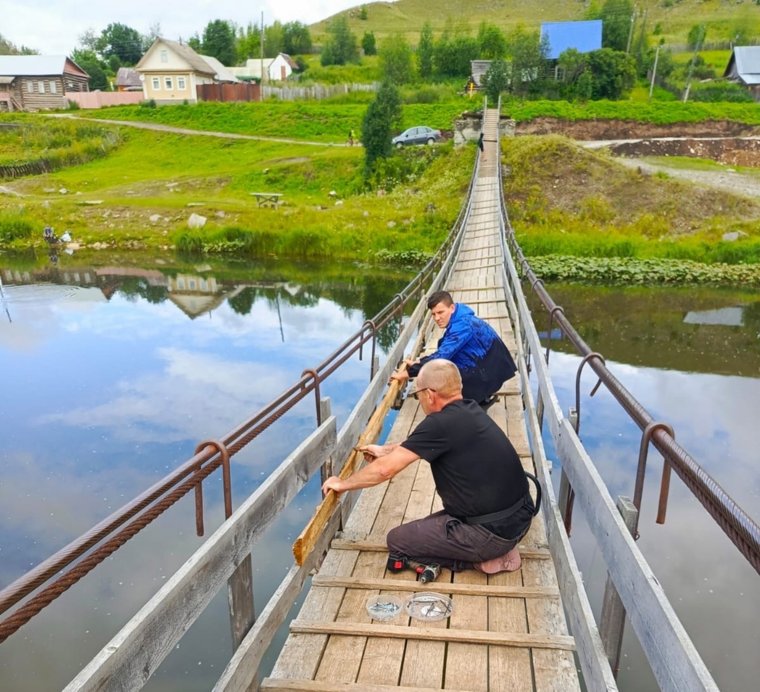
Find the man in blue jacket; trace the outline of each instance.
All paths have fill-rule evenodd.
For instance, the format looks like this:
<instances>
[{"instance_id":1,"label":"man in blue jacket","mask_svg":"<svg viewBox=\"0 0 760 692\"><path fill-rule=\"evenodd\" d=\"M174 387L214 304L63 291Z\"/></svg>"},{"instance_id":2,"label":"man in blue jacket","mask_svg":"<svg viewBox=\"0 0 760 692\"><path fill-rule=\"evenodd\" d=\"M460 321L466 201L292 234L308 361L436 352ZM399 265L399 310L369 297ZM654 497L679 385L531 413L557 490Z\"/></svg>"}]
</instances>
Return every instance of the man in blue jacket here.
<instances>
[{"instance_id":1,"label":"man in blue jacket","mask_svg":"<svg viewBox=\"0 0 760 692\"><path fill-rule=\"evenodd\" d=\"M413 362L407 360L408 370L394 372L390 378L404 382L410 377L416 377L423 364L434 359L445 359L454 363L460 371L463 385L463 397L487 406L495 400L494 395L505 381L513 377L517 369L512 357L502 340L490 325L476 316L471 308L463 304L456 304L448 291L437 291L430 296L427 305L436 324L445 331L438 343L436 351Z\"/></svg>"}]
</instances>

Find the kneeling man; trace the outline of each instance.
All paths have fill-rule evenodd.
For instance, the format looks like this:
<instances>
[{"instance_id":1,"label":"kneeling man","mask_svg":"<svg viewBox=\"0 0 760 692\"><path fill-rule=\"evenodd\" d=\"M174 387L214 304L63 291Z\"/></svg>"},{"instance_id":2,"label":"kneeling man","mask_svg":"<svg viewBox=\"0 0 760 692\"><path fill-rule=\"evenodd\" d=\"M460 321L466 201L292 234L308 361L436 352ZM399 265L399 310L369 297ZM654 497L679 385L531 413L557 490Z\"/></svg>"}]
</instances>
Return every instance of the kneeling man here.
<instances>
[{"instance_id":1,"label":"kneeling man","mask_svg":"<svg viewBox=\"0 0 760 692\"><path fill-rule=\"evenodd\" d=\"M462 399L462 376L451 361L437 359L426 362L417 374L415 395L427 416L405 441L399 444L369 445L361 449L370 463L344 480L334 476L324 481L323 490L339 492L373 486L389 479L420 457L430 463L436 489L442 500L444 509L429 516L394 528L388 533L389 564L401 564L408 560L426 564L437 563L454 571L472 568L488 574L518 570L522 562L516 545L528 531L535 509L518 455L504 433L475 401Z\"/></svg>"}]
</instances>

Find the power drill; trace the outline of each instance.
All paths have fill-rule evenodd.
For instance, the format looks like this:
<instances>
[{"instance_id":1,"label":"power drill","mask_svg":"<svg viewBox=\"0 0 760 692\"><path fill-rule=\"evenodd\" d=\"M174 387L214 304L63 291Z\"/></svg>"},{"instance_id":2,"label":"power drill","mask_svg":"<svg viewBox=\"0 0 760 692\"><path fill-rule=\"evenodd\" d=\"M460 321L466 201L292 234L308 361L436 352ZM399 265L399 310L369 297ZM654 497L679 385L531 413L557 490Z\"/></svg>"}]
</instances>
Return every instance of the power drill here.
<instances>
[{"instance_id":1,"label":"power drill","mask_svg":"<svg viewBox=\"0 0 760 692\"><path fill-rule=\"evenodd\" d=\"M431 582L436 580L440 574L441 571L439 563L433 563L427 564L414 561L404 557L400 558L388 557L387 568L391 573L397 573L407 568L412 569L416 572L418 580L423 583Z\"/></svg>"}]
</instances>

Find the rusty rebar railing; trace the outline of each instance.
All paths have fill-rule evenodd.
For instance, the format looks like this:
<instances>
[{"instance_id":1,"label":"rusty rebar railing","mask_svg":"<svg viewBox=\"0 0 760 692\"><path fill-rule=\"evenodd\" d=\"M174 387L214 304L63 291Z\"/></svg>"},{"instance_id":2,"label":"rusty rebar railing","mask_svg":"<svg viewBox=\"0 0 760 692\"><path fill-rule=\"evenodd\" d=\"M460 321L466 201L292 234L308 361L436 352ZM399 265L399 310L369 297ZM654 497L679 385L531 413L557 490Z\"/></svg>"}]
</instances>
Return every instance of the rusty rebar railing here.
<instances>
[{"instance_id":1,"label":"rusty rebar railing","mask_svg":"<svg viewBox=\"0 0 760 692\"><path fill-rule=\"evenodd\" d=\"M371 355L375 354L377 333L395 318L400 318L409 302L423 297L425 287L438 268L442 266L451 247L459 239L469 207L472 188L477 175L477 164L464 203L447 238L435 255L391 302L315 367L305 370L298 381L262 409L221 438L199 444L193 457L122 507L0 591L0 615L15 607L11 614L0 621L0 643L8 637L189 492L196 492L196 527L199 536L203 534L202 481L222 465L224 474L225 515L230 506L229 458L242 449L312 392L315 393L318 424L320 384L357 352L361 359L363 346L371 341ZM42 589L19 606L24 599L38 589ZM78 560L77 564L66 572L58 574Z\"/></svg>"},{"instance_id":2,"label":"rusty rebar railing","mask_svg":"<svg viewBox=\"0 0 760 692\"><path fill-rule=\"evenodd\" d=\"M669 476L671 467L752 566L760 573L760 527L746 513L675 439L674 433L662 425L658 425L651 415L607 368L603 358L589 347L566 317L562 308L556 304L544 286L542 281L534 272L516 240L514 232L509 223L505 203L502 195L501 203L507 237L516 265L520 268L523 278L530 286L550 315L550 324L555 323L584 359L583 364L588 363L603 384L642 431L649 429L647 438L663 456L666 469L663 473L658 518L664 517Z\"/></svg>"}]
</instances>

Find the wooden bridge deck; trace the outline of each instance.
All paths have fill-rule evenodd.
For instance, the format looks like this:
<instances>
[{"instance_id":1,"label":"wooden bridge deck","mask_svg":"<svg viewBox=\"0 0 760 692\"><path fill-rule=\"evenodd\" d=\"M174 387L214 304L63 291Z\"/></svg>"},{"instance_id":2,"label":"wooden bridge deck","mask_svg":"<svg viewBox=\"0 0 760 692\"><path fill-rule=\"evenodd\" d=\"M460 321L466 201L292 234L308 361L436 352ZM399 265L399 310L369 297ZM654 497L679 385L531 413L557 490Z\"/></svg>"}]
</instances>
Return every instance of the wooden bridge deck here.
<instances>
[{"instance_id":1,"label":"wooden bridge deck","mask_svg":"<svg viewBox=\"0 0 760 692\"><path fill-rule=\"evenodd\" d=\"M413 572L387 573L385 537L390 528L441 509L428 464L419 460L387 483L362 491L341 535L333 541L308 593L270 676L262 681L261 689L324 690L446 689L451 690L580 690L573 652L575 643L568 633L542 517L537 517L521 545L523 561L520 571L489 576L471 570L454 574L445 569L433 584L418 583ZM498 330L513 353L517 351L504 297L502 245L499 236L499 200L495 111L487 112L485 152L474 191L473 206L452 274L445 288L451 291L456 301L466 303ZM401 614L386 623L372 620L365 607L368 597L380 593L408 597L411 591L433 591L448 594L454 603L450 618L425 624ZM518 377L504 384L498 403L489 408L489 415L505 430L529 471L533 466L524 420ZM398 415L388 441L400 441L406 437L424 415L415 400L408 397Z\"/></svg>"}]
</instances>

